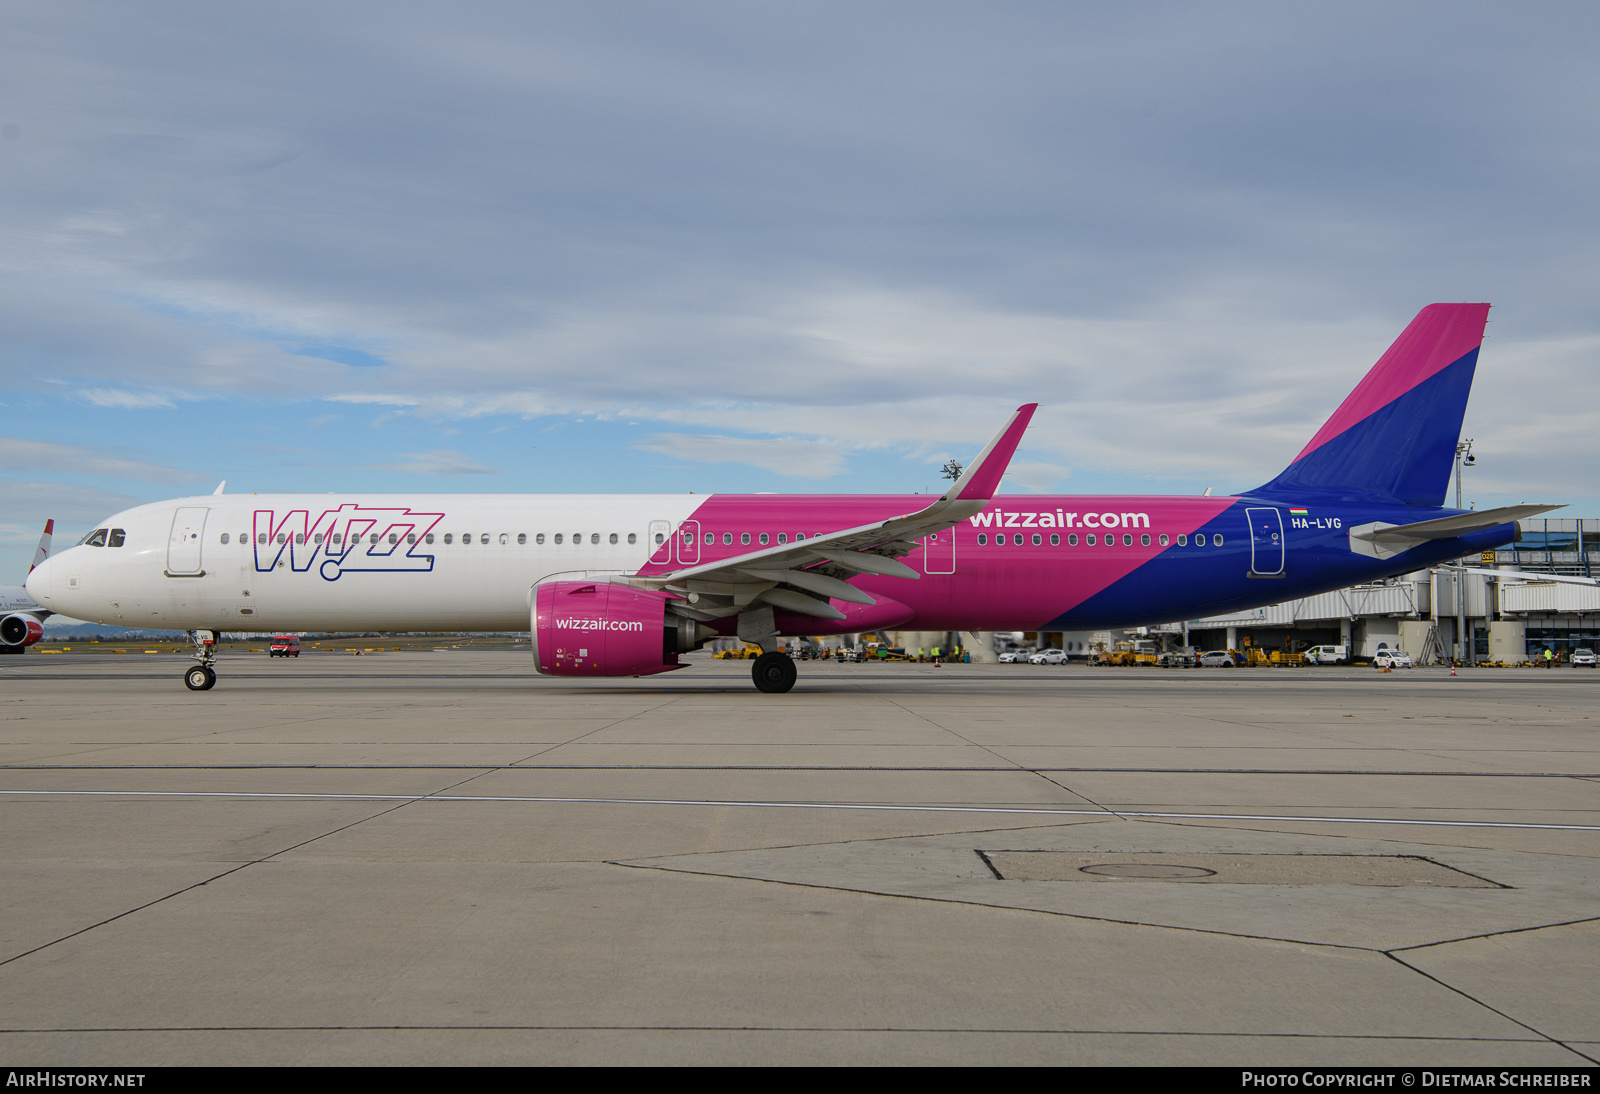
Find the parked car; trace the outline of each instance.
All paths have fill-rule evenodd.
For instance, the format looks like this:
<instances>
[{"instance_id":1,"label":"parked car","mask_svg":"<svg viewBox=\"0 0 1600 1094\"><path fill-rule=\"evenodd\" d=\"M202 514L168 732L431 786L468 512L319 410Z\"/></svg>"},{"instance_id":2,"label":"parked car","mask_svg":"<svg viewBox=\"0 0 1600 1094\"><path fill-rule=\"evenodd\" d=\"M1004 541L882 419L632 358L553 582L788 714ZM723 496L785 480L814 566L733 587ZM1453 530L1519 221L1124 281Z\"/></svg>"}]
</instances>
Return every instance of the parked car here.
<instances>
[{"instance_id":1,"label":"parked car","mask_svg":"<svg viewBox=\"0 0 1600 1094\"><path fill-rule=\"evenodd\" d=\"M269 645L269 656L291 656L298 657L300 650L300 645L298 637L294 635L277 635L272 638Z\"/></svg>"},{"instance_id":2,"label":"parked car","mask_svg":"<svg viewBox=\"0 0 1600 1094\"><path fill-rule=\"evenodd\" d=\"M1574 649L1570 657L1570 664L1576 667L1588 667L1593 668L1600 667L1600 659L1593 650L1586 648Z\"/></svg>"},{"instance_id":3,"label":"parked car","mask_svg":"<svg viewBox=\"0 0 1600 1094\"><path fill-rule=\"evenodd\" d=\"M1058 648L1047 648L1032 654L1028 659L1030 664L1048 664L1057 665L1066 663L1067 657L1064 651Z\"/></svg>"},{"instance_id":4,"label":"parked car","mask_svg":"<svg viewBox=\"0 0 1600 1094\"><path fill-rule=\"evenodd\" d=\"M1236 661L1232 651L1211 651L1200 653L1198 662L1201 667L1236 667Z\"/></svg>"},{"instance_id":5,"label":"parked car","mask_svg":"<svg viewBox=\"0 0 1600 1094\"><path fill-rule=\"evenodd\" d=\"M1309 648L1302 654L1307 663L1315 665L1343 664L1349 662L1349 654L1348 647L1343 645L1320 645Z\"/></svg>"},{"instance_id":6,"label":"parked car","mask_svg":"<svg viewBox=\"0 0 1600 1094\"><path fill-rule=\"evenodd\" d=\"M1026 649L1016 649L1003 652L999 656L1000 663L1025 663L1033 655L1034 651Z\"/></svg>"},{"instance_id":7,"label":"parked car","mask_svg":"<svg viewBox=\"0 0 1600 1094\"><path fill-rule=\"evenodd\" d=\"M1375 666L1379 668L1394 668L1398 667L1409 668L1415 667L1413 659L1407 654L1397 649L1383 649L1378 651L1374 659Z\"/></svg>"}]
</instances>

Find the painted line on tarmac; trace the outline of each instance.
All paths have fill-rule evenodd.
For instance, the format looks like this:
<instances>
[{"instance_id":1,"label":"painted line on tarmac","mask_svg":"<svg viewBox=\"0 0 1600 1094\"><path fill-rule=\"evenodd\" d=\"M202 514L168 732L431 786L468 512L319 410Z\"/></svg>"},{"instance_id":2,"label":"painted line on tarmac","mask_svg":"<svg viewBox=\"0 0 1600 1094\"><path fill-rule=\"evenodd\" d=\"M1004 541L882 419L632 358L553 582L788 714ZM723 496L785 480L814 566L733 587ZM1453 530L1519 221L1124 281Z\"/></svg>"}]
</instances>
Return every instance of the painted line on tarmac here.
<instances>
[{"instance_id":1,"label":"painted line on tarmac","mask_svg":"<svg viewBox=\"0 0 1600 1094\"><path fill-rule=\"evenodd\" d=\"M1598 832L1600 825L1570 825L1521 822L1466 821L1389 818L1158 812L1105 809L1055 809L1039 808L754 801L575 797L285 793L256 792L0 790L0 797L94 797L203 799L207 798L321 801L421 802L556 804L584 804L906 812L1034 816L1058 816L1137 819L1239 821L1510 829Z\"/></svg>"}]
</instances>

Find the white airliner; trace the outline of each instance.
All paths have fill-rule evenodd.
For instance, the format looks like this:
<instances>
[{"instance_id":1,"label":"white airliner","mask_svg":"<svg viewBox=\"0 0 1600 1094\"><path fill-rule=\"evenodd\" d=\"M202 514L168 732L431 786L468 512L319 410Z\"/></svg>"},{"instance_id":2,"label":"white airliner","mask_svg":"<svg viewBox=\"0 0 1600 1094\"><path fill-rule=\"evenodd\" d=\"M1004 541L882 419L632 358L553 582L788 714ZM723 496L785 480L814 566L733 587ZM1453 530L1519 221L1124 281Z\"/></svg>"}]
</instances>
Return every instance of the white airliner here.
<instances>
[{"instance_id":1,"label":"white airliner","mask_svg":"<svg viewBox=\"0 0 1600 1094\"><path fill-rule=\"evenodd\" d=\"M0 586L0 655L19 654L42 637L44 619L55 613L43 608L34 601L24 586ZM29 570L29 576L49 555L53 533L53 519L48 519Z\"/></svg>"},{"instance_id":2,"label":"white airliner","mask_svg":"<svg viewBox=\"0 0 1600 1094\"><path fill-rule=\"evenodd\" d=\"M1471 513L1442 505L1489 308L1488 304L1435 304L1423 309L1288 468L1260 487L1229 497L996 497L996 489L1036 407L1022 406L943 496L511 495L211 495L146 505L122 512L32 572L26 590L44 608L85 620L192 631L199 662L184 678L193 691L212 688L217 630L530 630L537 672L573 676L642 676L684 668L678 657L719 636L736 636L762 646L752 677L761 691L786 692L795 682L795 664L778 649L780 636L838 634L905 628L939 631L1096 629L1194 618L1273 603L1447 562L1513 541L1519 519L1555 507L1527 505Z\"/></svg>"}]
</instances>

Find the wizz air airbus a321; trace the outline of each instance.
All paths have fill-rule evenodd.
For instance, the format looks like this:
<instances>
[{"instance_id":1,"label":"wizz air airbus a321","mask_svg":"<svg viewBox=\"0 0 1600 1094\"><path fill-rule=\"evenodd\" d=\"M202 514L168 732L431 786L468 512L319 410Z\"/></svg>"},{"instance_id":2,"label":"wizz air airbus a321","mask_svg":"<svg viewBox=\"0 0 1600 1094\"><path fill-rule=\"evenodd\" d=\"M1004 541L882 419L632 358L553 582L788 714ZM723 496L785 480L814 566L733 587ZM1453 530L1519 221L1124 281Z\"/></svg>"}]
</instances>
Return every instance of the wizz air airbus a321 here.
<instances>
[{"instance_id":1,"label":"wizz air airbus a321","mask_svg":"<svg viewBox=\"0 0 1600 1094\"><path fill-rule=\"evenodd\" d=\"M996 490L1036 406L1022 406L944 496L609 495L214 495L150 504L124 511L33 571L26 590L42 607L74 618L190 630L199 653L185 680L194 691L213 687L215 631L530 629L536 671L563 676L643 676L685 667L678 657L719 636L737 636L763 647L752 674L762 692L786 692L797 679L793 661L777 647L779 637L904 628L941 631L1095 629L1187 619L1258 606L1403 573L1513 541L1517 519L1557 507L1528 504L1474 513L1442 507L1490 305L1435 303L1419 314L1291 464L1272 481L1237 496L996 496Z\"/></svg>"}]
</instances>

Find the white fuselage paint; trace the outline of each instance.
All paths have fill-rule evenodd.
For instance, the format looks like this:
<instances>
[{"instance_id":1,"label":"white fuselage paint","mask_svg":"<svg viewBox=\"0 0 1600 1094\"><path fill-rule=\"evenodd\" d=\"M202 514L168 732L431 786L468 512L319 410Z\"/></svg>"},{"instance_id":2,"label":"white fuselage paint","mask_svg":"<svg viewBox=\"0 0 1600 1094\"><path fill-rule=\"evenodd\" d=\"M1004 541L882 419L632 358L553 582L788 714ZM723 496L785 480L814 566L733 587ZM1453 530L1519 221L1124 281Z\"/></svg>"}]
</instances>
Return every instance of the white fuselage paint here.
<instances>
[{"instance_id":1,"label":"white fuselage paint","mask_svg":"<svg viewBox=\"0 0 1600 1094\"><path fill-rule=\"evenodd\" d=\"M528 630L531 587L553 574L575 572L637 572L657 549L649 533L652 520L675 528L707 499L696 495L262 495L197 497L143 506L120 513L107 523L127 531L124 547L77 546L52 556L30 580L29 592L51 611L88 621L167 629L267 630Z\"/></svg>"}]
</instances>

